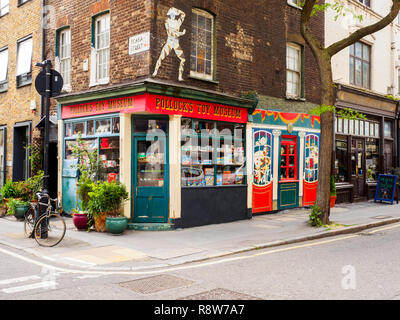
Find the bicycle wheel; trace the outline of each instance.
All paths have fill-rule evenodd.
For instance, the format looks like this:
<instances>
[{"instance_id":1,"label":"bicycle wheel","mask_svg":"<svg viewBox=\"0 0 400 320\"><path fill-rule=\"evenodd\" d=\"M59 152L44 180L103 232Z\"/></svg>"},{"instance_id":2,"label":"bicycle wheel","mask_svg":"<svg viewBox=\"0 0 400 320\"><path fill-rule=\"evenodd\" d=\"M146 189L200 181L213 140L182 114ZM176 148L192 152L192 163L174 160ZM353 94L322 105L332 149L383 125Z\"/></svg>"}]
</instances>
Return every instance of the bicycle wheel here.
<instances>
[{"instance_id":1,"label":"bicycle wheel","mask_svg":"<svg viewBox=\"0 0 400 320\"><path fill-rule=\"evenodd\" d=\"M66 225L64 219L58 214L52 213L49 215L44 215L36 222L34 234L35 239L40 246L52 247L60 243L64 236L66 231Z\"/></svg>"},{"instance_id":2,"label":"bicycle wheel","mask_svg":"<svg viewBox=\"0 0 400 320\"><path fill-rule=\"evenodd\" d=\"M35 223L35 211L33 207L31 205L25 214L24 225L24 233L25 237L29 238L33 236L33 231Z\"/></svg>"}]
</instances>

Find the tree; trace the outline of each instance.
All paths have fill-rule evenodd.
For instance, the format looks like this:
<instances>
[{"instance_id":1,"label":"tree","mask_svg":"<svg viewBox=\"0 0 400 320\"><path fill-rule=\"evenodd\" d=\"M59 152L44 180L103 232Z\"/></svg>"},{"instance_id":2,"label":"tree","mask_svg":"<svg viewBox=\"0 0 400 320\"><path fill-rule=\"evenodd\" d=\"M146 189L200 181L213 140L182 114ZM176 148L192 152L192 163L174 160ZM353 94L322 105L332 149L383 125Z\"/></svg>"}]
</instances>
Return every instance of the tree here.
<instances>
[{"instance_id":1,"label":"tree","mask_svg":"<svg viewBox=\"0 0 400 320\"><path fill-rule=\"evenodd\" d=\"M333 127L335 95L332 71L332 65L331 60L334 55L368 35L372 34L388 26L398 15L400 8L400 0L392 0L390 11L385 17L373 24L359 29L345 38L338 41L326 47L320 42L314 34L310 24L313 16L328 9L332 9L336 11L338 15L343 14L344 7L340 1L331 1L326 3L322 0L304 0L302 4L302 10L300 26L302 36L311 49L318 65L320 74L321 90L321 136L320 143L319 180L315 205L320 208L320 218L323 224L329 224L330 202L330 182L332 162L332 157L334 126Z\"/></svg>"}]
</instances>

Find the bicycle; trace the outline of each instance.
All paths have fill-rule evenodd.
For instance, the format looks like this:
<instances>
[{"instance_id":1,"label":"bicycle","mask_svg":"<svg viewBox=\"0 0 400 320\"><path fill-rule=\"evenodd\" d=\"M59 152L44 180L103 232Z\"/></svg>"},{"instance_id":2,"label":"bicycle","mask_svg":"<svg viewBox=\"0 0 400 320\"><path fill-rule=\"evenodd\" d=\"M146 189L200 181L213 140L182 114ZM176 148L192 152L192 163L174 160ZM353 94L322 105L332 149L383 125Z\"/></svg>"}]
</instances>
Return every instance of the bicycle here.
<instances>
[{"instance_id":1,"label":"bicycle","mask_svg":"<svg viewBox=\"0 0 400 320\"><path fill-rule=\"evenodd\" d=\"M59 212L58 199L51 199L47 193L37 193L38 203L32 204L31 202L29 210L25 213L24 228L24 232L26 237L35 239L40 246L48 247L52 247L60 243L64 237L66 232L66 224ZM46 212L39 216L40 206L46 206ZM45 196L48 200L47 204L41 202L41 201ZM55 208L53 211L53 202L55 204Z\"/></svg>"}]
</instances>

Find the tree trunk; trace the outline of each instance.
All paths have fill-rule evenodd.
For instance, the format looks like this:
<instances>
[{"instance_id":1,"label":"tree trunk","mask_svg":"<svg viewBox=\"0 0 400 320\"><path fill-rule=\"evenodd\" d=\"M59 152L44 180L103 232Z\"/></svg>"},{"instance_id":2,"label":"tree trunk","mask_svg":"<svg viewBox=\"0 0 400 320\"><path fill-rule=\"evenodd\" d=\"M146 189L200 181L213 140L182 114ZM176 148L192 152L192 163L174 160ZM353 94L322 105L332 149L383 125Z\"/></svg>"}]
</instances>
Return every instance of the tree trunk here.
<instances>
[{"instance_id":1,"label":"tree trunk","mask_svg":"<svg viewBox=\"0 0 400 320\"><path fill-rule=\"evenodd\" d=\"M333 140L333 132L334 128L333 123L334 115L334 111L327 111L322 113L320 118L321 130L319 161L319 175L316 201L315 205L319 207L321 212L320 218L323 224L329 224L330 204L330 182L332 162ZM318 60L321 76L321 102L322 106L334 106L335 102L335 93L332 74L331 57L325 53L320 56Z\"/></svg>"}]
</instances>

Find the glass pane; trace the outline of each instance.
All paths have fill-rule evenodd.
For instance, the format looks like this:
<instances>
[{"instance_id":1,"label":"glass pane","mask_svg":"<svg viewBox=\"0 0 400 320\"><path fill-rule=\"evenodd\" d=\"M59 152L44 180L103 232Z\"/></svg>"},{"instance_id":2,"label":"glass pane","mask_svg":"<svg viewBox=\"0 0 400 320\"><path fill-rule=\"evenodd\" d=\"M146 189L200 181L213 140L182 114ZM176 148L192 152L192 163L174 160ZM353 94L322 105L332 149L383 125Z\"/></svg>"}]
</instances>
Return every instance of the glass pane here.
<instances>
[{"instance_id":1,"label":"glass pane","mask_svg":"<svg viewBox=\"0 0 400 320\"><path fill-rule=\"evenodd\" d=\"M379 130L380 126L378 123L375 123L375 135L373 136L378 137L380 136L380 131L379 133L380 129Z\"/></svg>"},{"instance_id":2,"label":"glass pane","mask_svg":"<svg viewBox=\"0 0 400 320\"><path fill-rule=\"evenodd\" d=\"M72 135L72 124L70 123L66 123L65 126L65 137L71 137Z\"/></svg>"},{"instance_id":3,"label":"glass pane","mask_svg":"<svg viewBox=\"0 0 400 320\"><path fill-rule=\"evenodd\" d=\"M364 125L365 127L364 121L360 121L360 135L364 135Z\"/></svg>"},{"instance_id":4,"label":"glass pane","mask_svg":"<svg viewBox=\"0 0 400 320\"><path fill-rule=\"evenodd\" d=\"M148 186L155 187L163 187L164 185L165 146L164 139L156 139L152 141L137 141L137 187L144 187Z\"/></svg>"},{"instance_id":5,"label":"glass pane","mask_svg":"<svg viewBox=\"0 0 400 320\"><path fill-rule=\"evenodd\" d=\"M370 127L370 123L366 121L365 124L365 136L369 136L370 134L370 129L369 131Z\"/></svg>"},{"instance_id":6,"label":"glass pane","mask_svg":"<svg viewBox=\"0 0 400 320\"><path fill-rule=\"evenodd\" d=\"M96 120L96 133L111 133L111 119L106 119L104 120Z\"/></svg>"},{"instance_id":7,"label":"glass pane","mask_svg":"<svg viewBox=\"0 0 400 320\"><path fill-rule=\"evenodd\" d=\"M354 123L354 133L355 135L359 135L360 134L359 129L359 120L355 120Z\"/></svg>"},{"instance_id":8,"label":"glass pane","mask_svg":"<svg viewBox=\"0 0 400 320\"><path fill-rule=\"evenodd\" d=\"M94 120L90 120L88 121L87 122L87 135L94 135Z\"/></svg>"},{"instance_id":9,"label":"glass pane","mask_svg":"<svg viewBox=\"0 0 400 320\"><path fill-rule=\"evenodd\" d=\"M390 122L385 121L384 126L384 136L387 137L392 137L392 129L391 129L392 127Z\"/></svg>"},{"instance_id":10,"label":"glass pane","mask_svg":"<svg viewBox=\"0 0 400 320\"><path fill-rule=\"evenodd\" d=\"M358 42L356 43L355 44L355 56L361 58L362 58L362 43Z\"/></svg>"},{"instance_id":11,"label":"glass pane","mask_svg":"<svg viewBox=\"0 0 400 320\"><path fill-rule=\"evenodd\" d=\"M120 133L120 118L118 117L114 117L116 118L112 118L112 124L113 124L112 126L113 130L112 128L112 133Z\"/></svg>"},{"instance_id":12,"label":"glass pane","mask_svg":"<svg viewBox=\"0 0 400 320\"><path fill-rule=\"evenodd\" d=\"M358 58L355 62L355 85L362 86L362 64L361 60L358 60Z\"/></svg>"},{"instance_id":13,"label":"glass pane","mask_svg":"<svg viewBox=\"0 0 400 320\"><path fill-rule=\"evenodd\" d=\"M139 119L135 119L134 122L134 130L135 132L148 133L153 133L162 132L166 133L167 129L168 121L164 120L159 120Z\"/></svg>"},{"instance_id":14,"label":"glass pane","mask_svg":"<svg viewBox=\"0 0 400 320\"><path fill-rule=\"evenodd\" d=\"M369 86L369 81L370 83L369 76L369 63L365 63L364 61L363 66L363 81L362 86L368 88Z\"/></svg>"},{"instance_id":15,"label":"glass pane","mask_svg":"<svg viewBox=\"0 0 400 320\"><path fill-rule=\"evenodd\" d=\"M83 134L81 135L85 134L85 122L76 122L78 123L73 123L73 135L74 135Z\"/></svg>"},{"instance_id":16,"label":"glass pane","mask_svg":"<svg viewBox=\"0 0 400 320\"><path fill-rule=\"evenodd\" d=\"M105 173L104 180L109 182L114 181L119 181L119 170L120 154L119 150L120 142L119 137L113 137L111 138L104 138L100 139L100 146L99 157L102 162L105 169Z\"/></svg>"}]
</instances>

